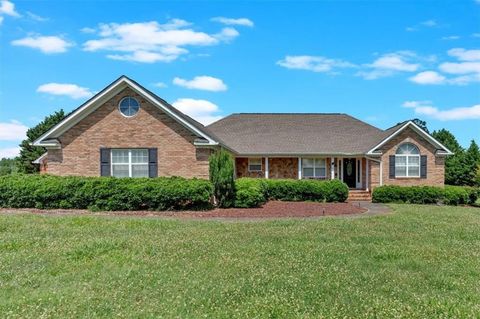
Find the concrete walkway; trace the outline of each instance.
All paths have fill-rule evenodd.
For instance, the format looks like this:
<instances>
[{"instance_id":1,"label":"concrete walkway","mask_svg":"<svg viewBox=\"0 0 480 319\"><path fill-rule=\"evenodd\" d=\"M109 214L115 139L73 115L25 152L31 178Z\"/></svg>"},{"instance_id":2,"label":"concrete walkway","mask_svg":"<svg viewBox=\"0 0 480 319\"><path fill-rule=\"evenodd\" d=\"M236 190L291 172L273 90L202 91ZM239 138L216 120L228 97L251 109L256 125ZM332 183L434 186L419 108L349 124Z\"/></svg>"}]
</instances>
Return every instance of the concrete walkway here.
<instances>
[{"instance_id":1,"label":"concrete walkway","mask_svg":"<svg viewBox=\"0 0 480 319\"><path fill-rule=\"evenodd\" d=\"M369 201L351 201L350 203L354 205L355 206L368 209L367 212L360 214L350 215L353 216L365 216L378 215L387 214L392 212L392 209L386 205L381 203L373 203Z\"/></svg>"}]
</instances>

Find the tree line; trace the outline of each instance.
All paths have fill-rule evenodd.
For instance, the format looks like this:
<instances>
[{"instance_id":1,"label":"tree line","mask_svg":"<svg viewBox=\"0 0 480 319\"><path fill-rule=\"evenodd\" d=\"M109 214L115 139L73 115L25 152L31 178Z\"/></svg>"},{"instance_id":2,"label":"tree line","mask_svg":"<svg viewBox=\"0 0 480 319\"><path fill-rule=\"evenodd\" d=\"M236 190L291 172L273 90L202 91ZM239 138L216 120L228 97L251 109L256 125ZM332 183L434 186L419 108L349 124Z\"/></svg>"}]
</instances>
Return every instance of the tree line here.
<instances>
[{"instance_id":1,"label":"tree line","mask_svg":"<svg viewBox=\"0 0 480 319\"><path fill-rule=\"evenodd\" d=\"M467 149L463 148L452 133L445 129L434 131L430 134L455 154L445 158L445 183L450 185L473 186L480 186L480 150L478 145L473 139ZM20 155L13 159L4 158L0 160L0 175L20 173L31 174L38 173L39 169L38 165L31 163L47 151L42 147L32 146L31 143L62 120L67 116L62 109L48 116L38 124L28 130L26 134L27 138L20 143ZM415 118L414 122L428 133L429 133L426 122Z\"/></svg>"}]
</instances>

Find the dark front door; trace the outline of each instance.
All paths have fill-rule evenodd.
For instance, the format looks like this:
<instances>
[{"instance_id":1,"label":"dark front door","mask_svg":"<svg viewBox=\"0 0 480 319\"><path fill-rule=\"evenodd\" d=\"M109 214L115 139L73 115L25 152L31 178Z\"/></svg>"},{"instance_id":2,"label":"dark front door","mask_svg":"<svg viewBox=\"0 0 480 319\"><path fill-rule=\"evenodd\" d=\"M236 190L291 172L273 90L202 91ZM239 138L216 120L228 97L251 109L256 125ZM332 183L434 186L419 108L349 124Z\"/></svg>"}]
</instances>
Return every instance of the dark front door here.
<instances>
[{"instance_id":1,"label":"dark front door","mask_svg":"<svg viewBox=\"0 0 480 319\"><path fill-rule=\"evenodd\" d=\"M347 184L349 188L355 188L356 186L356 159L354 158L344 158L343 163L343 181Z\"/></svg>"}]
</instances>

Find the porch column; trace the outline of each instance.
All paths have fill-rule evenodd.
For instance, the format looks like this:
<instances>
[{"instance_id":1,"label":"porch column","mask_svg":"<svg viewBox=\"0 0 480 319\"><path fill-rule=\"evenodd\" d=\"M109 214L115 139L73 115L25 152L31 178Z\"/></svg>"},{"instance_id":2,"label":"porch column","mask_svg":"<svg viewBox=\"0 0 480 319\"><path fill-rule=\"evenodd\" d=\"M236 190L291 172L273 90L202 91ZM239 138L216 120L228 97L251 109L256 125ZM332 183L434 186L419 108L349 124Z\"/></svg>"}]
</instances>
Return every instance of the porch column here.
<instances>
[{"instance_id":1,"label":"porch column","mask_svg":"<svg viewBox=\"0 0 480 319\"><path fill-rule=\"evenodd\" d=\"M269 179L269 158L267 157L265 157L265 178L268 179Z\"/></svg>"},{"instance_id":2,"label":"porch column","mask_svg":"<svg viewBox=\"0 0 480 319\"><path fill-rule=\"evenodd\" d=\"M380 163L380 178L379 185L382 186L383 184L383 161L381 158Z\"/></svg>"},{"instance_id":3,"label":"porch column","mask_svg":"<svg viewBox=\"0 0 480 319\"><path fill-rule=\"evenodd\" d=\"M333 157L331 157L330 169L331 173L331 179L333 180L335 177L335 172L334 168L335 158Z\"/></svg>"},{"instance_id":4,"label":"porch column","mask_svg":"<svg viewBox=\"0 0 480 319\"><path fill-rule=\"evenodd\" d=\"M370 180L369 173L369 160L367 157L366 162L366 178L365 176L366 180L365 182L366 188L366 190L369 191L369 178Z\"/></svg>"},{"instance_id":5,"label":"porch column","mask_svg":"<svg viewBox=\"0 0 480 319\"><path fill-rule=\"evenodd\" d=\"M298 178L299 180L302 179L302 161L301 157L298 157Z\"/></svg>"}]
</instances>

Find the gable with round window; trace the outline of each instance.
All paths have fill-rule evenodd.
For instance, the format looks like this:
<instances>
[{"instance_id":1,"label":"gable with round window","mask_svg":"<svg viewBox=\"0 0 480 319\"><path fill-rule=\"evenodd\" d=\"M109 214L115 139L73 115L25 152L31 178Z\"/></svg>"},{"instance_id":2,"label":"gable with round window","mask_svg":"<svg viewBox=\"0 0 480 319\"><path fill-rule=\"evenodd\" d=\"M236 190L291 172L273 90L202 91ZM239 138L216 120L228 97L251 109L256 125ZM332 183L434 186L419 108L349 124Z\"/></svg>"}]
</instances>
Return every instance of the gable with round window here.
<instances>
[{"instance_id":1,"label":"gable with round window","mask_svg":"<svg viewBox=\"0 0 480 319\"><path fill-rule=\"evenodd\" d=\"M395 177L420 177L420 153L419 148L415 145L411 143L404 143L399 146L396 152L395 157Z\"/></svg>"},{"instance_id":2,"label":"gable with round window","mask_svg":"<svg viewBox=\"0 0 480 319\"><path fill-rule=\"evenodd\" d=\"M137 99L127 96L129 97L125 97L120 101L119 106L119 110L123 116L127 117L131 117L137 114L140 108L140 104Z\"/></svg>"}]
</instances>

